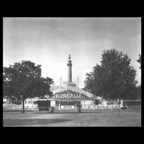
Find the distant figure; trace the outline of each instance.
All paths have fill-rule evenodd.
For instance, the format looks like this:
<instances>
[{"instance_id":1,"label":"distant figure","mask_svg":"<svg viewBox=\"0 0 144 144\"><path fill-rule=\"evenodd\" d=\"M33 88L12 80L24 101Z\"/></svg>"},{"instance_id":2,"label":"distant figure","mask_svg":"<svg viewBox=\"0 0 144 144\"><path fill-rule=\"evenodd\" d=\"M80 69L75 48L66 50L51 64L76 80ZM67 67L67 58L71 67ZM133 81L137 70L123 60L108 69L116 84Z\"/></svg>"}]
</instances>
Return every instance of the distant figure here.
<instances>
[{"instance_id":1,"label":"distant figure","mask_svg":"<svg viewBox=\"0 0 144 144\"><path fill-rule=\"evenodd\" d=\"M79 112L81 112L81 106L82 108L81 104L78 104L77 107Z\"/></svg>"}]
</instances>

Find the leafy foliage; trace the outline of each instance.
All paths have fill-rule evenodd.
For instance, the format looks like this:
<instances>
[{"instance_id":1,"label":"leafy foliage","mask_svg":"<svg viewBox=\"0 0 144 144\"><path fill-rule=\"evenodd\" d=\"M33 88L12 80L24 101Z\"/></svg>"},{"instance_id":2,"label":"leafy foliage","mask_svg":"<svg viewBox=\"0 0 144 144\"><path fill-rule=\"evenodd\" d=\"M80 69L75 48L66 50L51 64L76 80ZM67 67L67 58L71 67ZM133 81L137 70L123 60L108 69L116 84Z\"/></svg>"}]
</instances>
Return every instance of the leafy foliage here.
<instances>
[{"instance_id":1,"label":"leafy foliage","mask_svg":"<svg viewBox=\"0 0 144 144\"><path fill-rule=\"evenodd\" d=\"M104 98L118 98L119 94L121 97L121 98L125 98L129 96L125 94L127 93L132 89L136 88L136 85L137 81L135 81L136 71L130 64L131 59L126 55L125 55L121 52L119 52L114 49L109 49L111 50L103 51L101 65L95 64L97 65L93 67L93 71L89 73L86 74L86 81L85 79L86 85L84 89L85 89L97 95L101 95L103 91Z\"/></svg>"},{"instance_id":2,"label":"leafy foliage","mask_svg":"<svg viewBox=\"0 0 144 144\"><path fill-rule=\"evenodd\" d=\"M14 65L10 65L9 67L4 67L3 70L3 92L4 96L10 96L14 95L15 96L19 99L21 99L21 95L22 95L23 101L27 98L38 96L43 96L47 94L51 95L53 93L51 92L50 91L50 85L54 83L52 79L48 77L45 78L41 77L41 65L34 65L36 64L30 61L22 61L20 62L14 63Z\"/></svg>"},{"instance_id":3,"label":"leafy foliage","mask_svg":"<svg viewBox=\"0 0 144 144\"><path fill-rule=\"evenodd\" d=\"M137 99L141 99L141 85L140 85L138 86L137 87Z\"/></svg>"},{"instance_id":4,"label":"leafy foliage","mask_svg":"<svg viewBox=\"0 0 144 144\"><path fill-rule=\"evenodd\" d=\"M140 63L140 70L141 68L141 55L139 53L139 59L136 61Z\"/></svg>"}]
</instances>

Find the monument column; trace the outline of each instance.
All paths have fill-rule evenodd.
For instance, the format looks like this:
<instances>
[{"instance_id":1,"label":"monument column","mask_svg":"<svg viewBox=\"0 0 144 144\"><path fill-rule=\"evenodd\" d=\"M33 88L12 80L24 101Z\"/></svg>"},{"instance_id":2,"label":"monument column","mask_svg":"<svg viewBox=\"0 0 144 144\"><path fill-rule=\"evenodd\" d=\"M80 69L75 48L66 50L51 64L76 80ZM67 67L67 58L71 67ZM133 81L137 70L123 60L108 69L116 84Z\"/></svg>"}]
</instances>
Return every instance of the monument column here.
<instances>
[{"instance_id":1,"label":"monument column","mask_svg":"<svg viewBox=\"0 0 144 144\"><path fill-rule=\"evenodd\" d=\"M72 82L72 65L71 56L69 54L68 60L69 58L68 62L67 67L68 65L68 83Z\"/></svg>"}]
</instances>

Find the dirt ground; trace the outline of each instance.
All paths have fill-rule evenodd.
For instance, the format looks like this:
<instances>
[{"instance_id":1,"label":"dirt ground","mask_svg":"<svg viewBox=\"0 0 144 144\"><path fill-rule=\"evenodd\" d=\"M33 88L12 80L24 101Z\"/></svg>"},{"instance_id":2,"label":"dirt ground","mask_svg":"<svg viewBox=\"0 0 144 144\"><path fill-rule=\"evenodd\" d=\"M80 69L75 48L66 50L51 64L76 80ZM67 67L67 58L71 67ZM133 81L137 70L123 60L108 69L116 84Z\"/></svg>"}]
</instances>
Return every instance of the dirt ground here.
<instances>
[{"instance_id":1,"label":"dirt ground","mask_svg":"<svg viewBox=\"0 0 144 144\"><path fill-rule=\"evenodd\" d=\"M22 110L3 110L3 127L98 127L141 127L141 109L136 109L120 110L119 117L118 114L118 110L109 110L111 109L104 110L99 109L95 110L82 110L79 114L77 110L57 110L53 113L46 111L30 110L26 110L25 113L22 113Z\"/></svg>"}]
</instances>

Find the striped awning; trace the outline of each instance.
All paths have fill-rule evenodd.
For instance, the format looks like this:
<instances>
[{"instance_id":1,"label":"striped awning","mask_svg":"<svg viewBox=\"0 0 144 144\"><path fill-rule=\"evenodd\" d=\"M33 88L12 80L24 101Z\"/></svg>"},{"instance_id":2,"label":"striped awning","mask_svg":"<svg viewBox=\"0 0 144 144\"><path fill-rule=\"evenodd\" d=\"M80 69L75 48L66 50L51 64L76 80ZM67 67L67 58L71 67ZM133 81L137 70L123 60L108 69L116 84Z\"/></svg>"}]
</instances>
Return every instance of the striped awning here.
<instances>
[{"instance_id":1,"label":"striped awning","mask_svg":"<svg viewBox=\"0 0 144 144\"><path fill-rule=\"evenodd\" d=\"M81 89L77 87L69 86L64 86L66 87L62 87L57 89L51 92L53 92L53 96L52 99L59 99L68 100L66 99L73 100L77 100L75 99L80 100L92 100L94 99L94 95Z\"/></svg>"}]
</instances>

